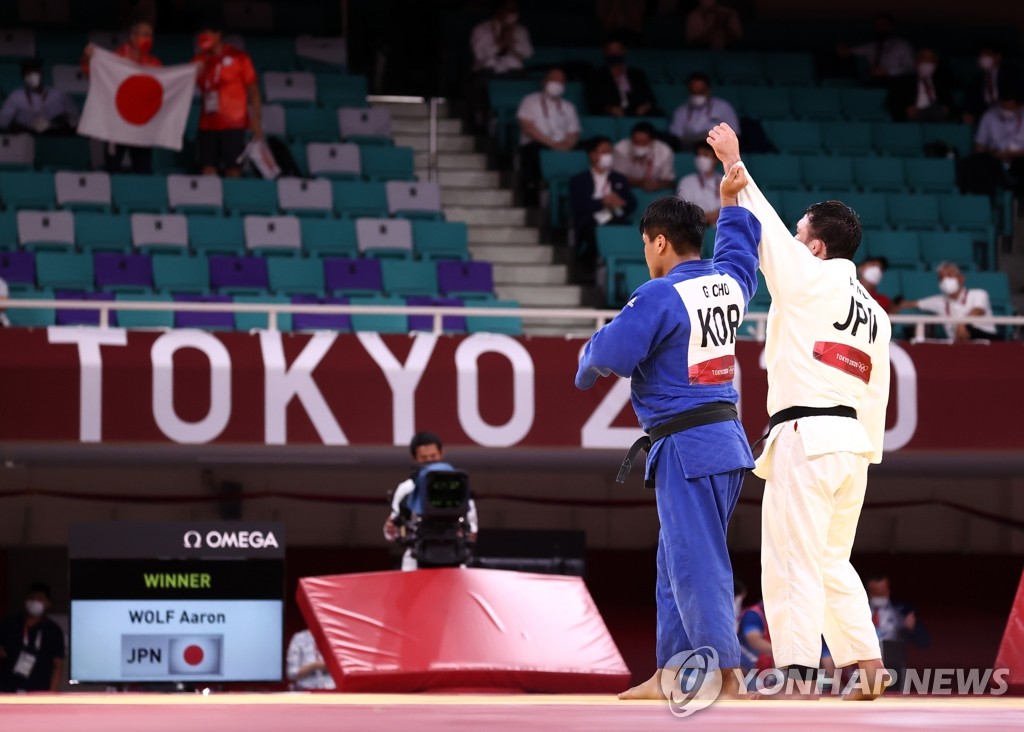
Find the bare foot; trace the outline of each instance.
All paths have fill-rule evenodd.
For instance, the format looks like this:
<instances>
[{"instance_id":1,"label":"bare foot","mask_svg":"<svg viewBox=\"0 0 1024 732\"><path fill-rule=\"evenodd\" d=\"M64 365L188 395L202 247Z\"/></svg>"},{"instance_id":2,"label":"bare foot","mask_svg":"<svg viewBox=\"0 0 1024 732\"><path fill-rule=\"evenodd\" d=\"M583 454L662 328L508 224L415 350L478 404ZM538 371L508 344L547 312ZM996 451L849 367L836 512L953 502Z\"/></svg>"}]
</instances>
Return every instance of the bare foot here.
<instances>
[{"instance_id":1,"label":"bare foot","mask_svg":"<svg viewBox=\"0 0 1024 732\"><path fill-rule=\"evenodd\" d=\"M790 678L786 678L783 685L772 685L763 690L754 692L748 695L748 699L757 701L772 700L785 700L816 701L822 698L815 681L803 681Z\"/></svg>"},{"instance_id":2,"label":"bare foot","mask_svg":"<svg viewBox=\"0 0 1024 732\"><path fill-rule=\"evenodd\" d=\"M882 696L886 688L893 683L893 679L883 665L879 658L859 662L859 674L857 679L841 698L850 701L872 701Z\"/></svg>"},{"instance_id":3,"label":"bare foot","mask_svg":"<svg viewBox=\"0 0 1024 732\"><path fill-rule=\"evenodd\" d=\"M665 700L666 698L661 686L661 678L662 670L658 669L650 679L619 694L617 699L624 700Z\"/></svg>"}]
</instances>

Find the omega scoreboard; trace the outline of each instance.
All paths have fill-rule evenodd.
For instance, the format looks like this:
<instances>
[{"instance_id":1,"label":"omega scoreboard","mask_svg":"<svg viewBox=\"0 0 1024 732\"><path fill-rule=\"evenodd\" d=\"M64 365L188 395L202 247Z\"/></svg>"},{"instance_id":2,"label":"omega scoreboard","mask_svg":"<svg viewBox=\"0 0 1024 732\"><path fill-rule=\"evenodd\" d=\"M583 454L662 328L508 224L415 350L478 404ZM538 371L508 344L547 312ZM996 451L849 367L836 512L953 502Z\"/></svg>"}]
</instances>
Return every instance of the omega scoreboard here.
<instances>
[{"instance_id":1,"label":"omega scoreboard","mask_svg":"<svg viewBox=\"0 0 1024 732\"><path fill-rule=\"evenodd\" d=\"M71 612L70 619L70 677L73 681L107 683L281 681L282 669L282 620L284 589L284 525L276 522L99 522L72 525L69 547Z\"/></svg>"}]
</instances>

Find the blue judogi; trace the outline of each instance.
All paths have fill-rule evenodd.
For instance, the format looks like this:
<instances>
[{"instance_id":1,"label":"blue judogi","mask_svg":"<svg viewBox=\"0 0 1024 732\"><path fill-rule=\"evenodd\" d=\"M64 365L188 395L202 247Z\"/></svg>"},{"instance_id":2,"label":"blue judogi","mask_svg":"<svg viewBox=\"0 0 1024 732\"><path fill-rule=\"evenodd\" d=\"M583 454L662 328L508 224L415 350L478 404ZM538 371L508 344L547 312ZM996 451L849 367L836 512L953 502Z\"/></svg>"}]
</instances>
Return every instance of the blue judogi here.
<instances>
[{"instance_id":1,"label":"blue judogi","mask_svg":"<svg viewBox=\"0 0 1024 732\"><path fill-rule=\"evenodd\" d=\"M615 375L631 378L632 402L641 426L647 431L679 414L714 401L736 403L738 396L733 384L736 329L757 286L756 274L761 226L747 210L733 206L721 209L714 259L684 261L664 276L641 285L619 315L592 337L585 349L576 378L576 387L587 390L599 376ZM726 527L735 507L746 471L755 464L740 422L733 420L706 425L670 435L653 444L647 459L647 475L655 475L657 508L660 522L657 592L658 623L657 658L659 668L680 651L710 646L717 650L722 668L737 668L740 662L733 606L733 577L726 541Z\"/></svg>"}]
</instances>

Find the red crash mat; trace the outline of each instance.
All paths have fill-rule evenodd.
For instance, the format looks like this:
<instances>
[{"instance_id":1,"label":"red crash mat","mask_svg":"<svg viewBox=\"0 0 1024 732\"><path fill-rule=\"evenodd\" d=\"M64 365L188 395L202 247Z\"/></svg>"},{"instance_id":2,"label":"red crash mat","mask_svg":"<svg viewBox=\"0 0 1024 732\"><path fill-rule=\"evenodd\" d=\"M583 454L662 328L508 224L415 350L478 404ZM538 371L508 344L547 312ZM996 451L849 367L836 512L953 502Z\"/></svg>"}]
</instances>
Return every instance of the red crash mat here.
<instances>
[{"instance_id":1,"label":"red crash mat","mask_svg":"<svg viewBox=\"0 0 1024 732\"><path fill-rule=\"evenodd\" d=\"M625 688L631 676L581 578L481 569L429 569L410 572L386 572L315 577L300 580L296 599L340 691L405 692L452 688L511 689L534 692L615 692Z\"/></svg>"},{"instance_id":2,"label":"red crash mat","mask_svg":"<svg viewBox=\"0 0 1024 732\"><path fill-rule=\"evenodd\" d=\"M1014 602L1011 608L1002 640L998 652L995 664L996 669L1009 669L1009 674L1005 683L1015 687L1024 686L1024 575L1023 573Z\"/></svg>"}]
</instances>

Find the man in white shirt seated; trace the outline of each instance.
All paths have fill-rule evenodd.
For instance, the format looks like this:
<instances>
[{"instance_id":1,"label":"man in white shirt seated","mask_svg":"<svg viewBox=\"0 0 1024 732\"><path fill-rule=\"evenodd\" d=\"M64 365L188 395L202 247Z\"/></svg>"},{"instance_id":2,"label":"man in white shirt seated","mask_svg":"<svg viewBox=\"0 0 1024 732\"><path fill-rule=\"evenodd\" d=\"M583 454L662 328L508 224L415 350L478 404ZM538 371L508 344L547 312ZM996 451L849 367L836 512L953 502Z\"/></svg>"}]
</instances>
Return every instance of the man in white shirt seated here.
<instances>
[{"instance_id":1,"label":"man in white shirt seated","mask_svg":"<svg viewBox=\"0 0 1024 732\"><path fill-rule=\"evenodd\" d=\"M74 132L80 116L79 111L63 91L51 88L44 88L42 82L42 61L36 57L22 61L21 69L24 86L11 92L0 108L0 130L8 132L25 132L35 134L69 134Z\"/></svg>"},{"instance_id":2,"label":"man in white shirt seated","mask_svg":"<svg viewBox=\"0 0 1024 732\"><path fill-rule=\"evenodd\" d=\"M700 141L706 139L709 130L718 124L725 122L736 131L740 129L739 119L732 105L727 101L711 96L711 78L705 73L698 72L690 75L688 79L689 100L676 109L669 130L679 141L683 149L688 149Z\"/></svg>"},{"instance_id":3,"label":"man in white shirt seated","mask_svg":"<svg viewBox=\"0 0 1024 732\"><path fill-rule=\"evenodd\" d=\"M988 292L983 289L969 289L964 286L965 278L959 267L954 263L943 262L936 269L941 293L915 301L903 301L900 305L900 310L917 309L940 315L955 317L982 316L992 316L992 312ZM947 323L945 327L948 337L955 342L962 343L975 339L1002 340L994 324L974 325L962 323Z\"/></svg>"},{"instance_id":4,"label":"man in white shirt seated","mask_svg":"<svg viewBox=\"0 0 1024 732\"><path fill-rule=\"evenodd\" d=\"M528 190L535 190L540 180L540 150L545 149L566 151L575 149L579 140L580 126L578 114L574 104L564 98L566 76L560 68L551 68L544 77L541 91L532 93L523 98L517 110L517 117L520 127L520 168L523 180Z\"/></svg>"},{"instance_id":5,"label":"man in white shirt seated","mask_svg":"<svg viewBox=\"0 0 1024 732\"><path fill-rule=\"evenodd\" d=\"M697 144L694 149L695 155L694 161L697 172L689 174L681 179L676 194L681 198L696 204L704 210L706 226L716 226L721 208L719 187L723 177L718 171L718 161L713 149L706 141Z\"/></svg>"},{"instance_id":6,"label":"man in white shirt seated","mask_svg":"<svg viewBox=\"0 0 1024 732\"><path fill-rule=\"evenodd\" d=\"M474 57L474 71L488 71L495 75L501 75L511 71L522 70L525 61L533 56L533 49L528 29L519 22L519 5L517 0L506 0L498 4L492 17L476 26L471 33L470 43Z\"/></svg>"},{"instance_id":7,"label":"man in white shirt seated","mask_svg":"<svg viewBox=\"0 0 1024 732\"><path fill-rule=\"evenodd\" d=\"M644 121L634 125L631 131L630 137L622 139L613 148L613 170L625 176L631 186L649 192L673 188L675 179L674 154L669 145L655 138L655 129L651 123Z\"/></svg>"},{"instance_id":8,"label":"man in white shirt seated","mask_svg":"<svg viewBox=\"0 0 1024 732\"><path fill-rule=\"evenodd\" d=\"M291 639L287 650L286 661L287 677L293 689L306 691L313 690L332 690L336 688L334 682L327 669L322 655L310 630L305 629L294 634Z\"/></svg>"}]
</instances>

